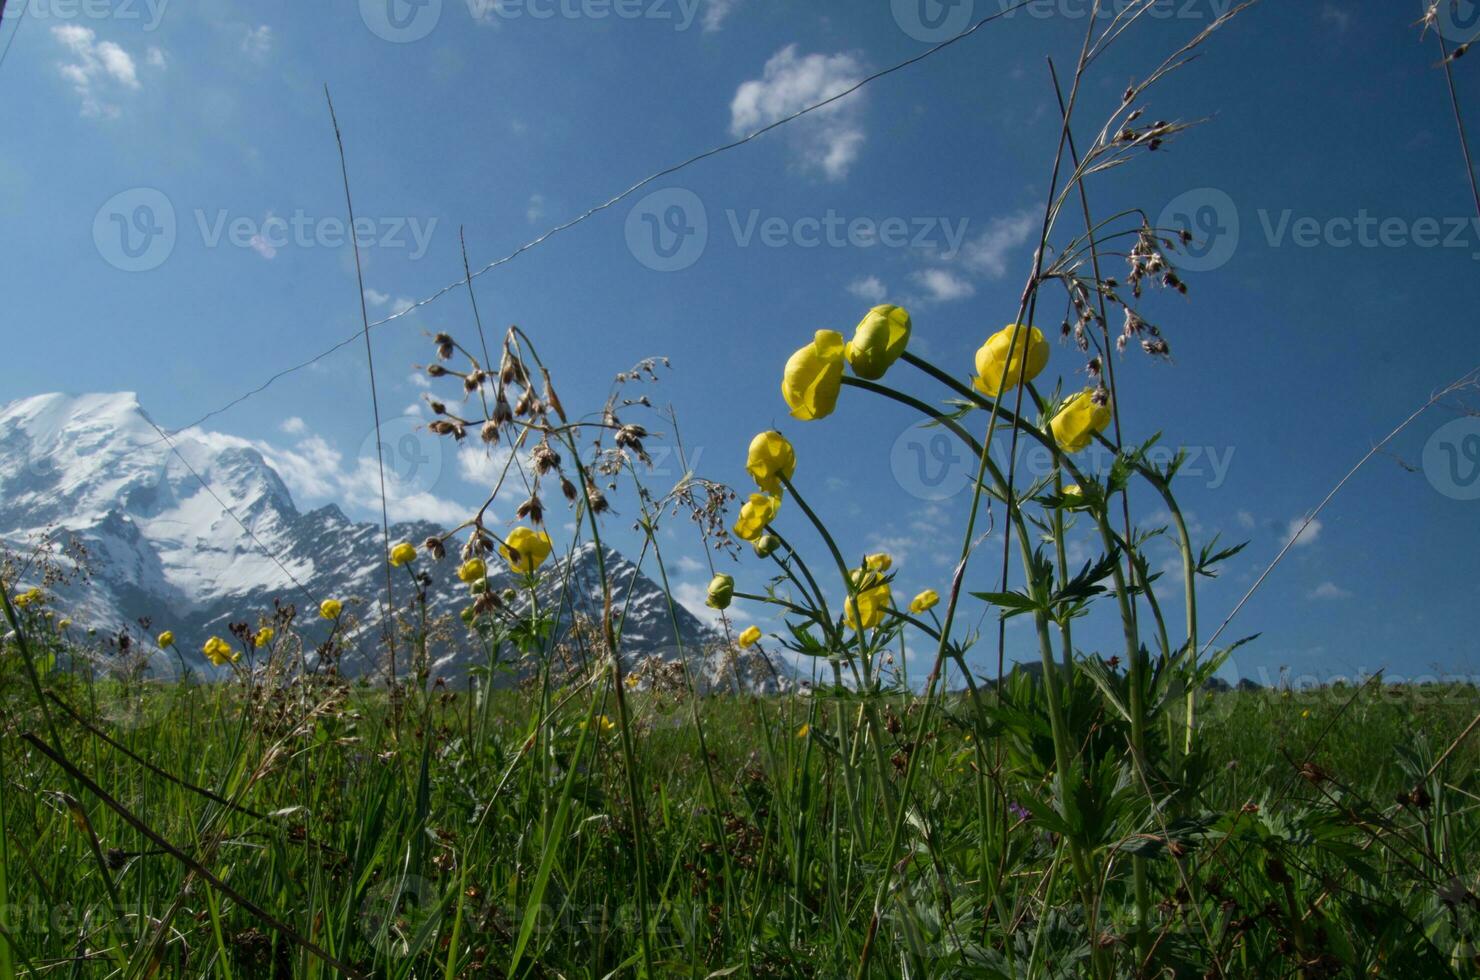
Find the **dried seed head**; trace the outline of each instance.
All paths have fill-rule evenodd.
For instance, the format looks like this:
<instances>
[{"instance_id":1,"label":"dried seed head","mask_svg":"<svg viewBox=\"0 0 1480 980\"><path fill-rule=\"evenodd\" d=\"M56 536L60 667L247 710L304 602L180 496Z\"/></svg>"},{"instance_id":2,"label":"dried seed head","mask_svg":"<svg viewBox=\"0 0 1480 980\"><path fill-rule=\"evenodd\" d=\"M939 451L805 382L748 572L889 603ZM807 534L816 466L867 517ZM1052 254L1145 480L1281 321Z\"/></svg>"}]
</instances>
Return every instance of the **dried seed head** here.
<instances>
[{"instance_id":1,"label":"dried seed head","mask_svg":"<svg viewBox=\"0 0 1480 980\"><path fill-rule=\"evenodd\" d=\"M561 489L562 493L569 502L574 503L578 496L578 491L576 486L568 478L562 477L561 482Z\"/></svg>"},{"instance_id":2,"label":"dried seed head","mask_svg":"<svg viewBox=\"0 0 1480 980\"><path fill-rule=\"evenodd\" d=\"M561 460L560 456L549 446L548 442L542 441L531 451L531 460L537 473L543 475L559 467Z\"/></svg>"},{"instance_id":3,"label":"dried seed head","mask_svg":"<svg viewBox=\"0 0 1480 980\"><path fill-rule=\"evenodd\" d=\"M543 509L541 501L537 495L533 494L516 509L516 517L521 520L527 519L536 524L543 524Z\"/></svg>"},{"instance_id":4,"label":"dried seed head","mask_svg":"<svg viewBox=\"0 0 1480 980\"><path fill-rule=\"evenodd\" d=\"M588 489L588 502L593 513L598 514L604 513L610 508L606 498L599 489L593 486Z\"/></svg>"},{"instance_id":5,"label":"dried seed head","mask_svg":"<svg viewBox=\"0 0 1480 980\"><path fill-rule=\"evenodd\" d=\"M486 444L497 444L499 437L499 426L491 420L484 423L480 432L480 439Z\"/></svg>"},{"instance_id":6,"label":"dried seed head","mask_svg":"<svg viewBox=\"0 0 1480 980\"><path fill-rule=\"evenodd\" d=\"M439 332L434 338L434 342L436 346L438 359L447 360L453 356L454 350L454 343L452 338L449 334Z\"/></svg>"},{"instance_id":7,"label":"dried seed head","mask_svg":"<svg viewBox=\"0 0 1480 980\"><path fill-rule=\"evenodd\" d=\"M445 557L445 545L441 538L434 536L427 538L423 545L423 550L435 560L440 560Z\"/></svg>"},{"instance_id":8,"label":"dried seed head","mask_svg":"<svg viewBox=\"0 0 1480 980\"><path fill-rule=\"evenodd\" d=\"M430 377L437 378L444 376L448 373L446 369L440 365L435 363L430 365L426 369L427 373Z\"/></svg>"},{"instance_id":9,"label":"dried seed head","mask_svg":"<svg viewBox=\"0 0 1480 980\"><path fill-rule=\"evenodd\" d=\"M429 406L434 413L434 414L441 415L446 413L446 405L439 401L433 400L429 402Z\"/></svg>"},{"instance_id":10,"label":"dried seed head","mask_svg":"<svg viewBox=\"0 0 1480 980\"><path fill-rule=\"evenodd\" d=\"M492 421L500 426L513 420L513 414L508 402L501 394L495 404Z\"/></svg>"}]
</instances>

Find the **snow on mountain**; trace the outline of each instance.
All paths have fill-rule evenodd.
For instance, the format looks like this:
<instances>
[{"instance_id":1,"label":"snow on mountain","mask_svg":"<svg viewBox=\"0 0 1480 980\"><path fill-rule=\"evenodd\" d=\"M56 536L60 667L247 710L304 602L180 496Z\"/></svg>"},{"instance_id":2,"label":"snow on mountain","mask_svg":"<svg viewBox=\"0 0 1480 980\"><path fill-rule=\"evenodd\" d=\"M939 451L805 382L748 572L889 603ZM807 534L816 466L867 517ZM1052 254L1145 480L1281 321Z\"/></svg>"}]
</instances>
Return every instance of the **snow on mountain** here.
<instances>
[{"instance_id":1,"label":"snow on mountain","mask_svg":"<svg viewBox=\"0 0 1480 980\"><path fill-rule=\"evenodd\" d=\"M178 457L151 422L134 393L35 396L0 407L0 544L22 554L44 535L81 541L91 557L91 581L61 591L61 603L76 623L108 630L134 625L141 616L177 632L182 650L195 651L209 633L226 633L226 623L270 612L275 600L296 603L313 630L313 610L322 597L363 598L367 618L383 594L383 538L378 524L353 522L335 505L300 513L285 482L260 450L244 439L194 429L172 436ZM664 591L616 551L605 552L618 610L626 608L622 644L625 659L676 655L674 616L682 648L689 654L716 648L720 637L680 605L671 612ZM597 615L601 599L594 545L586 544L550 566L540 600L545 608L562 607L562 629L578 614ZM433 570L432 612L456 614L469 600L452 572L456 560L450 556ZM458 642L436 652L435 673L457 680L479 655ZM392 525L392 539L419 542L441 529L425 521ZM409 599L410 583L397 574L398 605ZM368 670L374 658L368 641L358 668ZM500 590L515 583L502 577L490 584ZM559 587L569 573L568 593Z\"/></svg>"}]
</instances>

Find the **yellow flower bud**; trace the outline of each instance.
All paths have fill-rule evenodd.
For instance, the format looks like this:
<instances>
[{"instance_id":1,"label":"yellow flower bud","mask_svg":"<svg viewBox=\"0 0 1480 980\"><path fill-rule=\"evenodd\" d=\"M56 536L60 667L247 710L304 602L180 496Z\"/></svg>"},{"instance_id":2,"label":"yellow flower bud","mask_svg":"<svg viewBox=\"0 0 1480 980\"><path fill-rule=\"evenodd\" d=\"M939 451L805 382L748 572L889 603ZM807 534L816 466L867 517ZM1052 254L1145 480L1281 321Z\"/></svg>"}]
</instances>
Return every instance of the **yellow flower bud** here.
<instances>
[{"instance_id":1,"label":"yellow flower bud","mask_svg":"<svg viewBox=\"0 0 1480 980\"><path fill-rule=\"evenodd\" d=\"M519 527L511 531L506 540L505 544L500 547L500 553L513 571L527 575L531 574L551 553L553 549L551 540L546 532L542 531L537 532L527 527Z\"/></svg>"},{"instance_id":2,"label":"yellow flower bud","mask_svg":"<svg viewBox=\"0 0 1480 980\"><path fill-rule=\"evenodd\" d=\"M465 583L472 583L483 579L486 575L486 566L482 558L470 558L459 567L457 574L459 579Z\"/></svg>"},{"instance_id":3,"label":"yellow flower bud","mask_svg":"<svg viewBox=\"0 0 1480 980\"><path fill-rule=\"evenodd\" d=\"M768 493L777 494L781 493L781 478L790 480L795 470L796 460L793 446L778 432L770 430L755 436L749 446L746 467L747 471L755 480L760 489Z\"/></svg>"},{"instance_id":4,"label":"yellow flower bud","mask_svg":"<svg viewBox=\"0 0 1480 980\"><path fill-rule=\"evenodd\" d=\"M1041 331L1034 327L1009 325L990 337L978 351L975 357L977 376L973 378L973 386L987 396L995 398L1025 381L1030 381L1040 373L1048 362L1050 349ZM1027 351L1025 368L1023 353ZM1004 367L1006 371L1005 383L1003 377Z\"/></svg>"},{"instance_id":5,"label":"yellow flower bud","mask_svg":"<svg viewBox=\"0 0 1480 980\"><path fill-rule=\"evenodd\" d=\"M395 567L401 567L415 560L417 556L416 546L404 541L397 544L392 548L389 556L390 564Z\"/></svg>"},{"instance_id":6,"label":"yellow flower bud","mask_svg":"<svg viewBox=\"0 0 1480 980\"><path fill-rule=\"evenodd\" d=\"M323 619L332 621L338 620L342 612L342 604L339 600L333 599L327 599L322 602L320 606L320 614Z\"/></svg>"},{"instance_id":7,"label":"yellow flower bud","mask_svg":"<svg viewBox=\"0 0 1480 980\"><path fill-rule=\"evenodd\" d=\"M752 646L760 640L762 636L761 630L756 626L753 625L748 627L739 635L738 640L739 645L743 648L748 648Z\"/></svg>"},{"instance_id":8,"label":"yellow flower bud","mask_svg":"<svg viewBox=\"0 0 1480 980\"><path fill-rule=\"evenodd\" d=\"M919 614L928 611L939 603L939 596L934 589L926 589L917 595L911 602L909 608L912 613Z\"/></svg>"},{"instance_id":9,"label":"yellow flower bud","mask_svg":"<svg viewBox=\"0 0 1480 980\"><path fill-rule=\"evenodd\" d=\"M869 554L865 558L865 568L872 571L883 572L888 571L892 565L892 557L886 553Z\"/></svg>"},{"instance_id":10,"label":"yellow flower bud","mask_svg":"<svg viewBox=\"0 0 1480 980\"><path fill-rule=\"evenodd\" d=\"M780 507L780 498L765 494L751 494L746 503L742 505L740 513L732 530L741 540L754 541L761 535L766 525L773 521Z\"/></svg>"},{"instance_id":11,"label":"yellow flower bud","mask_svg":"<svg viewBox=\"0 0 1480 980\"><path fill-rule=\"evenodd\" d=\"M1092 389L1085 389L1070 398L1053 418L1050 426L1055 440L1062 450L1071 453L1078 452L1089 446L1095 435L1103 431L1111 421L1112 413L1107 397L1104 404L1096 403L1096 392Z\"/></svg>"},{"instance_id":12,"label":"yellow flower bud","mask_svg":"<svg viewBox=\"0 0 1480 980\"><path fill-rule=\"evenodd\" d=\"M732 601L734 589L734 581L732 576L720 573L714 576L708 587L706 603L709 607L721 610L727 609Z\"/></svg>"},{"instance_id":13,"label":"yellow flower bud","mask_svg":"<svg viewBox=\"0 0 1480 980\"><path fill-rule=\"evenodd\" d=\"M780 538L773 534L764 534L751 543L757 557L765 558L774 553L781 545Z\"/></svg>"},{"instance_id":14,"label":"yellow flower bud","mask_svg":"<svg viewBox=\"0 0 1480 980\"><path fill-rule=\"evenodd\" d=\"M165 649L173 646L175 642L175 637L172 631L164 631L158 635L157 642L159 647Z\"/></svg>"},{"instance_id":15,"label":"yellow flower bud","mask_svg":"<svg viewBox=\"0 0 1480 980\"><path fill-rule=\"evenodd\" d=\"M892 589L879 572L867 569L856 569L850 574L856 595L849 596L845 604L845 619L849 628L859 631L876 627L883 619L885 611L892 603Z\"/></svg>"},{"instance_id":16,"label":"yellow flower bud","mask_svg":"<svg viewBox=\"0 0 1480 980\"><path fill-rule=\"evenodd\" d=\"M841 333L829 330L818 330L812 342L796 351L786 363L781 389L793 417L804 421L823 418L833 412L840 389L843 371L845 345Z\"/></svg>"},{"instance_id":17,"label":"yellow flower bud","mask_svg":"<svg viewBox=\"0 0 1480 980\"><path fill-rule=\"evenodd\" d=\"M275 631L270 627L262 627L254 636L253 643L255 648L260 649L269 645L275 637Z\"/></svg>"},{"instance_id":18,"label":"yellow flower bud","mask_svg":"<svg viewBox=\"0 0 1480 980\"><path fill-rule=\"evenodd\" d=\"M806 738L810 733L810 724L804 723L797 729L796 736L798 738Z\"/></svg>"},{"instance_id":19,"label":"yellow flower bud","mask_svg":"<svg viewBox=\"0 0 1480 980\"><path fill-rule=\"evenodd\" d=\"M64 618L57 622L58 629L65 631L72 625L71 619Z\"/></svg>"},{"instance_id":20,"label":"yellow flower bud","mask_svg":"<svg viewBox=\"0 0 1480 980\"><path fill-rule=\"evenodd\" d=\"M871 309L857 327L852 341L845 346L845 357L858 377L871 380L878 380L906 349L911 330L910 314L903 307L883 305Z\"/></svg>"}]
</instances>

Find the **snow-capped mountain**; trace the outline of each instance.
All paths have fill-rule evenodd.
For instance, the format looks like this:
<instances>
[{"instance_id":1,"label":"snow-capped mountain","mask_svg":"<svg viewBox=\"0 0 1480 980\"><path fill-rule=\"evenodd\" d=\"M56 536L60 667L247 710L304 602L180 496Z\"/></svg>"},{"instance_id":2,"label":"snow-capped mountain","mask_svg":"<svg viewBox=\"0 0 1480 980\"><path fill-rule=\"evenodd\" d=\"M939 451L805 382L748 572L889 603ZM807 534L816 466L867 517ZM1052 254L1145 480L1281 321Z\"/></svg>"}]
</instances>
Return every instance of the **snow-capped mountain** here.
<instances>
[{"instance_id":1,"label":"snow-capped mountain","mask_svg":"<svg viewBox=\"0 0 1480 980\"><path fill-rule=\"evenodd\" d=\"M196 651L204 637L271 611L275 600L296 603L311 632L317 603L327 597L364 600L363 618L372 619L385 590L382 531L378 524L353 522L334 504L300 513L282 479L263 454L243 439L194 429L172 436L176 455L131 393L70 396L50 393L0 407L0 544L23 555L43 537L82 543L90 556L91 580L58 589L60 604L77 624L113 631L148 616L155 628L171 628L186 651ZM714 651L720 636L680 605L671 612L664 591L610 548L605 553L618 611L626 607L621 646L628 661L656 655L670 660L680 645L692 656ZM595 547L587 544L548 566L540 600L546 610L563 606L562 630L579 614L596 617L601 606ZM467 588L456 580L454 554L439 563L417 562L435 578L430 594L433 614L455 613L468 604ZM456 681L480 658L458 628L454 640L437 649L433 673ZM393 524L392 539L420 542L441 530L431 523ZM412 587L403 573L393 576L398 604L405 607ZM367 629L360 669L369 669L375 658ZM499 591L516 583L509 575L490 582ZM715 670L698 664L700 673L718 680Z\"/></svg>"}]
</instances>

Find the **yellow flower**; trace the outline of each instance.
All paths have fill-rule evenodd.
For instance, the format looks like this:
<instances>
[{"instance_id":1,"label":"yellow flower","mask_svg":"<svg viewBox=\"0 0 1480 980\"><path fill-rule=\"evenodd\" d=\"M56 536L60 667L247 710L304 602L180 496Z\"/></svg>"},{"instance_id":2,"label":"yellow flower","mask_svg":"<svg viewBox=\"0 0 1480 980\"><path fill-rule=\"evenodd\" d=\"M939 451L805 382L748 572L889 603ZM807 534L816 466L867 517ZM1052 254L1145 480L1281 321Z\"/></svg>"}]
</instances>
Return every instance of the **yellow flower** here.
<instances>
[{"instance_id":1,"label":"yellow flower","mask_svg":"<svg viewBox=\"0 0 1480 980\"><path fill-rule=\"evenodd\" d=\"M883 572L889 570L892 566L892 557L886 553L869 554L865 558L865 568L871 571Z\"/></svg>"},{"instance_id":2,"label":"yellow flower","mask_svg":"<svg viewBox=\"0 0 1480 980\"><path fill-rule=\"evenodd\" d=\"M519 527L511 531L506 540L505 544L500 547L500 553L514 571L527 575L532 573L552 553L552 543L547 533L543 531L535 531L527 527Z\"/></svg>"},{"instance_id":3,"label":"yellow flower","mask_svg":"<svg viewBox=\"0 0 1480 980\"><path fill-rule=\"evenodd\" d=\"M165 631L160 633L157 639L158 646L162 648L168 648L174 645L175 641L175 637L172 631Z\"/></svg>"},{"instance_id":4,"label":"yellow flower","mask_svg":"<svg viewBox=\"0 0 1480 980\"><path fill-rule=\"evenodd\" d=\"M253 642L255 648L260 649L269 645L273 640L275 636L275 632L273 628L269 627L263 627L254 635Z\"/></svg>"},{"instance_id":5,"label":"yellow flower","mask_svg":"<svg viewBox=\"0 0 1480 980\"><path fill-rule=\"evenodd\" d=\"M1030 381L1043 370L1049 358L1049 346L1041 331L1035 327L1009 325L993 335L984 343L975 356L977 376L972 379L976 389L993 398L1025 381ZM1025 369L1023 350L1027 352ZM1006 372L1005 384L1003 377L1004 368Z\"/></svg>"},{"instance_id":6,"label":"yellow flower","mask_svg":"<svg viewBox=\"0 0 1480 980\"><path fill-rule=\"evenodd\" d=\"M749 446L746 467L747 471L755 480L760 489L768 493L777 494L781 493L781 478L791 480L796 464L795 452L788 440L777 431L769 430L755 436Z\"/></svg>"},{"instance_id":7,"label":"yellow flower","mask_svg":"<svg viewBox=\"0 0 1480 980\"><path fill-rule=\"evenodd\" d=\"M58 629L63 631L69 628L72 624L70 619L62 618L57 624Z\"/></svg>"},{"instance_id":8,"label":"yellow flower","mask_svg":"<svg viewBox=\"0 0 1480 980\"><path fill-rule=\"evenodd\" d=\"M918 614L929 610L939 603L939 596L934 589L926 589L917 595L910 603L909 610L913 613Z\"/></svg>"},{"instance_id":9,"label":"yellow flower","mask_svg":"<svg viewBox=\"0 0 1480 980\"><path fill-rule=\"evenodd\" d=\"M459 567L457 574L459 579L465 583L472 583L483 579L486 575L486 566L482 558L470 558Z\"/></svg>"},{"instance_id":10,"label":"yellow flower","mask_svg":"<svg viewBox=\"0 0 1480 980\"><path fill-rule=\"evenodd\" d=\"M793 417L804 421L823 418L833 412L840 389L843 371L845 345L841 333L829 330L818 330L812 342L796 351L786 363L781 389Z\"/></svg>"},{"instance_id":11,"label":"yellow flower","mask_svg":"<svg viewBox=\"0 0 1480 980\"><path fill-rule=\"evenodd\" d=\"M871 629L879 625L883 618L885 611L892 603L892 590L880 572L864 568L855 570L850 574L856 595L848 597L845 604L845 618L848 626L855 630Z\"/></svg>"},{"instance_id":12,"label":"yellow flower","mask_svg":"<svg viewBox=\"0 0 1480 980\"><path fill-rule=\"evenodd\" d=\"M798 729L796 733L796 737L801 738L807 737L810 733L810 723L803 723Z\"/></svg>"},{"instance_id":13,"label":"yellow flower","mask_svg":"<svg viewBox=\"0 0 1480 980\"><path fill-rule=\"evenodd\" d=\"M739 645L743 648L747 648L752 646L760 640L762 636L761 630L756 626L753 625L748 627L739 635L738 640Z\"/></svg>"},{"instance_id":14,"label":"yellow flower","mask_svg":"<svg viewBox=\"0 0 1480 980\"><path fill-rule=\"evenodd\" d=\"M757 493L750 496L746 503L742 505L740 513L732 530L741 540L753 541L760 537L766 525L773 521L780 507L780 498L766 494Z\"/></svg>"},{"instance_id":15,"label":"yellow flower","mask_svg":"<svg viewBox=\"0 0 1480 980\"><path fill-rule=\"evenodd\" d=\"M397 544L391 549L389 557L390 564L394 567L401 567L408 564L416 559L417 553L415 545L404 541Z\"/></svg>"},{"instance_id":16,"label":"yellow flower","mask_svg":"<svg viewBox=\"0 0 1480 980\"><path fill-rule=\"evenodd\" d=\"M708 587L707 592L706 605L712 608L723 610L728 608L732 601L734 589L734 581L732 576L722 573L715 575Z\"/></svg>"},{"instance_id":17,"label":"yellow flower","mask_svg":"<svg viewBox=\"0 0 1480 980\"><path fill-rule=\"evenodd\" d=\"M901 306L881 305L870 310L856 328L853 340L845 345L845 356L857 376L871 380L879 380L904 351L910 338L911 322L909 313Z\"/></svg>"},{"instance_id":18,"label":"yellow flower","mask_svg":"<svg viewBox=\"0 0 1480 980\"><path fill-rule=\"evenodd\" d=\"M636 689L640 682L640 678L635 674L629 674L625 679L624 684L630 689Z\"/></svg>"},{"instance_id":19,"label":"yellow flower","mask_svg":"<svg viewBox=\"0 0 1480 980\"><path fill-rule=\"evenodd\" d=\"M32 588L26 592L15 597L14 601L14 605L20 608L26 608L34 604L40 603L43 599L43 595L40 590L36 588Z\"/></svg>"},{"instance_id":20,"label":"yellow flower","mask_svg":"<svg viewBox=\"0 0 1480 980\"><path fill-rule=\"evenodd\" d=\"M616 727L615 723L607 716L603 714L594 719L588 724L588 728L593 727L604 733L613 731Z\"/></svg>"},{"instance_id":21,"label":"yellow flower","mask_svg":"<svg viewBox=\"0 0 1480 980\"><path fill-rule=\"evenodd\" d=\"M339 600L333 599L327 599L322 602L320 606L320 614L323 619L332 621L338 620L342 612L342 604Z\"/></svg>"},{"instance_id":22,"label":"yellow flower","mask_svg":"<svg viewBox=\"0 0 1480 980\"><path fill-rule=\"evenodd\" d=\"M1304 709L1301 713L1302 719L1308 719L1310 716L1310 709Z\"/></svg>"},{"instance_id":23,"label":"yellow flower","mask_svg":"<svg viewBox=\"0 0 1480 980\"><path fill-rule=\"evenodd\" d=\"M228 663L233 663L240 659L240 652L232 647L225 641L216 636L211 636L203 647L203 652L214 666L222 666Z\"/></svg>"},{"instance_id":24,"label":"yellow flower","mask_svg":"<svg viewBox=\"0 0 1480 980\"><path fill-rule=\"evenodd\" d=\"M1051 428L1055 440L1063 451L1071 453L1078 452L1089 446L1094 436L1104 430L1112 419L1112 412L1106 395L1104 403L1097 403L1098 393L1092 389L1086 389L1071 397L1052 419Z\"/></svg>"}]
</instances>

